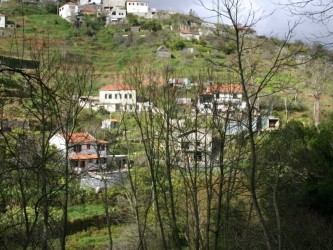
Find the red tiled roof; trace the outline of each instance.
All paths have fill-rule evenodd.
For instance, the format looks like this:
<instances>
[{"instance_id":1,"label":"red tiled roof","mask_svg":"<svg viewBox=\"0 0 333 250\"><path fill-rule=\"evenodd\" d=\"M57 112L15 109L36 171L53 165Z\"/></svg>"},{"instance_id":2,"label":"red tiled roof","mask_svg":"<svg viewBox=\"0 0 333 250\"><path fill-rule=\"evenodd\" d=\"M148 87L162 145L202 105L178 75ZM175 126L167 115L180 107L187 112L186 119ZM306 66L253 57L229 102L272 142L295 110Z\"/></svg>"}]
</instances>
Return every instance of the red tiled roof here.
<instances>
[{"instance_id":1,"label":"red tiled roof","mask_svg":"<svg viewBox=\"0 0 333 250\"><path fill-rule=\"evenodd\" d=\"M256 31L254 29L248 26L244 26L238 25L237 28L239 30L245 31L249 31L249 32L253 33Z\"/></svg>"},{"instance_id":2,"label":"red tiled roof","mask_svg":"<svg viewBox=\"0 0 333 250\"><path fill-rule=\"evenodd\" d=\"M99 89L101 91L105 91L122 90L133 90L135 89L131 86L126 84L111 84L104 86Z\"/></svg>"},{"instance_id":3,"label":"red tiled roof","mask_svg":"<svg viewBox=\"0 0 333 250\"><path fill-rule=\"evenodd\" d=\"M113 122L118 122L118 120L116 119L110 118L105 120Z\"/></svg>"},{"instance_id":4,"label":"red tiled roof","mask_svg":"<svg viewBox=\"0 0 333 250\"><path fill-rule=\"evenodd\" d=\"M99 140L96 139L91 135L87 132L80 132L76 133L72 133L69 140L69 143L73 144L77 144L94 143L104 144L108 143L107 141ZM63 134L62 134L63 137L67 136Z\"/></svg>"},{"instance_id":5,"label":"red tiled roof","mask_svg":"<svg viewBox=\"0 0 333 250\"><path fill-rule=\"evenodd\" d=\"M239 84L212 84L208 86L207 87L207 92L212 93L243 93L243 89L241 85Z\"/></svg>"},{"instance_id":6,"label":"red tiled roof","mask_svg":"<svg viewBox=\"0 0 333 250\"><path fill-rule=\"evenodd\" d=\"M65 3L65 4L60 7L62 7L66 5L74 6L78 6L78 4L73 2L69 2Z\"/></svg>"},{"instance_id":7,"label":"red tiled roof","mask_svg":"<svg viewBox=\"0 0 333 250\"><path fill-rule=\"evenodd\" d=\"M75 154L71 156L70 159L73 160L88 160L93 159L106 158L102 156L97 157L99 156L96 154Z\"/></svg>"},{"instance_id":8,"label":"red tiled roof","mask_svg":"<svg viewBox=\"0 0 333 250\"><path fill-rule=\"evenodd\" d=\"M189 30L182 29L181 31L180 29L180 33L185 34L192 34L194 33Z\"/></svg>"}]
</instances>

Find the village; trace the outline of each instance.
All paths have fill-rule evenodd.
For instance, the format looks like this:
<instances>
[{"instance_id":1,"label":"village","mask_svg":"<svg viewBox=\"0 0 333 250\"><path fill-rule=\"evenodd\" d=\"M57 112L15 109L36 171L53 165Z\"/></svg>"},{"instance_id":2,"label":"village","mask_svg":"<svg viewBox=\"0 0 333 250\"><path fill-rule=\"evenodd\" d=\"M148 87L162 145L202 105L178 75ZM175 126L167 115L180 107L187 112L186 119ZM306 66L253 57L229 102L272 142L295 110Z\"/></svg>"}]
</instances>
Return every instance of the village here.
<instances>
[{"instance_id":1,"label":"village","mask_svg":"<svg viewBox=\"0 0 333 250\"><path fill-rule=\"evenodd\" d=\"M284 36L268 34L276 31L274 22L264 27L259 25L266 20L255 11L258 1L252 6L242 0L206 1L106 0L50 1L24 0L0 0L0 249L102 249L187 249L332 249L332 218L333 205L332 144L333 133L332 94L333 53L327 44L303 40L293 36L296 26L290 25ZM302 13L290 0L295 16Z\"/></svg>"}]
</instances>

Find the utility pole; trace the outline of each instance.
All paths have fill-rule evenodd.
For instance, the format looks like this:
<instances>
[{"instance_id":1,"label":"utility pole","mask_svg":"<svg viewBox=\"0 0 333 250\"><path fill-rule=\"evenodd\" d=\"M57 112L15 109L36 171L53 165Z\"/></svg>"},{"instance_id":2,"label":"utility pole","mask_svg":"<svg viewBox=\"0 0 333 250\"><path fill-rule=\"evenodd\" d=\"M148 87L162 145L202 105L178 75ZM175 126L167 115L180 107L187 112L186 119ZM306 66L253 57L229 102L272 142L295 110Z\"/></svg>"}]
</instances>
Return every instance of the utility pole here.
<instances>
[{"instance_id":1,"label":"utility pole","mask_svg":"<svg viewBox=\"0 0 333 250\"><path fill-rule=\"evenodd\" d=\"M217 0L217 24L221 23L220 22L221 13L220 12L220 0Z\"/></svg>"}]
</instances>

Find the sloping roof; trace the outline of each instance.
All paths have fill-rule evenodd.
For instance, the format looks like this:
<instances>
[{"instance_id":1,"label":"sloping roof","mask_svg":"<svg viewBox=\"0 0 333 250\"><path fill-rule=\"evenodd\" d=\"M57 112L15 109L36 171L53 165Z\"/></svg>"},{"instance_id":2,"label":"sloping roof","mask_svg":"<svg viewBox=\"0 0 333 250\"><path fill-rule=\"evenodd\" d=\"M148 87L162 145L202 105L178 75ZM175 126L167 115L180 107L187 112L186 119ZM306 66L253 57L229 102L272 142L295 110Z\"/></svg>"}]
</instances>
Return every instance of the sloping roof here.
<instances>
[{"instance_id":1,"label":"sloping roof","mask_svg":"<svg viewBox=\"0 0 333 250\"><path fill-rule=\"evenodd\" d=\"M207 92L210 93L243 93L243 89L241 85L239 84L212 84L208 86L207 87Z\"/></svg>"},{"instance_id":2,"label":"sloping roof","mask_svg":"<svg viewBox=\"0 0 333 250\"><path fill-rule=\"evenodd\" d=\"M104 121L117 122L119 121L117 119L109 118L110 119L105 119Z\"/></svg>"},{"instance_id":3,"label":"sloping roof","mask_svg":"<svg viewBox=\"0 0 333 250\"><path fill-rule=\"evenodd\" d=\"M163 52L170 52L170 50L165 46L163 45L159 47L158 48L156 51Z\"/></svg>"},{"instance_id":4,"label":"sloping roof","mask_svg":"<svg viewBox=\"0 0 333 250\"><path fill-rule=\"evenodd\" d=\"M80 11L79 9L80 13L85 13L87 14L91 13L93 14L97 14L98 10L98 5L83 5L85 6L81 6Z\"/></svg>"},{"instance_id":5,"label":"sloping roof","mask_svg":"<svg viewBox=\"0 0 333 250\"><path fill-rule=\"evenodd\" d=\"M191 34L191 35L194 33L189 30L181 29L179 32L183 34Z\"/></svg>"},{"instance_id":6,"label":"sloping roof","mask_svg":"<svg viewBox=\"0 0 333 250\"><path fill-rule=\"evenodd\" d=\"M4 14L0 13L0 16L6 16Z\"/></svg>"},{"instance_id":7,"label":"sloping roof","mask_svg":"<svg viewBox=\"0 0 333 250\"><path fill-rule=\"evenodd\" d=\"M61 6L62 7L67 5L72 6L78 6L78 4L73 2L68 2Z\"/></svg>"},{"instance_id":8,"label":"sloping roof","mask_svg":"<svg viewBox=\"0 0 333 250\"><path fill-rule=\"evenodd\" d=\"M99 140L96 139L91 135L87 132L80 132L76 133L72 133L69 140L69 143L74 144L82 144L93 143L104 144L108 143L107 141ZM65 138L66 135L65 134L61 134L61 136Z\"/></svg>"},{"instance_id":9,"label":"sloping roof","mask_svg":"<svg viewBox=\"0 0 333 250\"><path fill-rule=\"evenodd\" d=\"M252 28L248 26L245 26L237 25L237 29L241 31L247 31L251 33L255 33L256 31Z\"/></svg>"},{"instance_id":10,"label":"sloping roof","mask_svg":"<svg viewBox=\"0 0 333 250\"><path fill-rule=\"evenodd\" d=\"M101 91L108 91L125 90L135 90L134 87L131 86L126 84L109 84L104 86L99 89Z\"/></svg>"},{"instance_id":11,"label":"sloping roof","mask_svg":"<svg viewBox=\"0 0 333 250\"><path fill-rule=\"evenodd\" d=\"M99 156L96 154L75 154L71 156L70 159L73 160L87 160L94 159L105 158L105 156Z\"/></svg>"}]
</instances>

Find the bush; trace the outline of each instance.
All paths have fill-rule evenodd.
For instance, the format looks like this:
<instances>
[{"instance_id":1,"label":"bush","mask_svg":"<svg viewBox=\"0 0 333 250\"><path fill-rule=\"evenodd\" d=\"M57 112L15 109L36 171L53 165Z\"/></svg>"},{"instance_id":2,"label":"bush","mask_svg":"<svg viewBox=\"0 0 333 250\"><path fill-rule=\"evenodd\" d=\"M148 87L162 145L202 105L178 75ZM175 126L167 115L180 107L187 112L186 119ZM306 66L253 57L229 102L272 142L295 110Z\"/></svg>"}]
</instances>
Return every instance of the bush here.
<instances>
[{"instance_id":1,"label":"bush","mask_svg":"<svg viewBox=\"0 0 333 250\"><path fill-rule=\"evenodd\" d=\"M159 23L155 20L148 20L150 21L146 21L143 25L142 23L141 27L143 30L147 30L156 32L157 31L162 30L162 27L160 23Z\"/></svg>"},{"instance_id":2,"label":"bush","mask_svg":"<svg viewBox=\"0 0 333 250\"><path fill-rule=\"evenodd\" d=\"M176 50L181 50L185 48L186 44L183 42L185 41L179 40L174 42L169 46L173 49Z\"/></svg>"}]
</instances>

